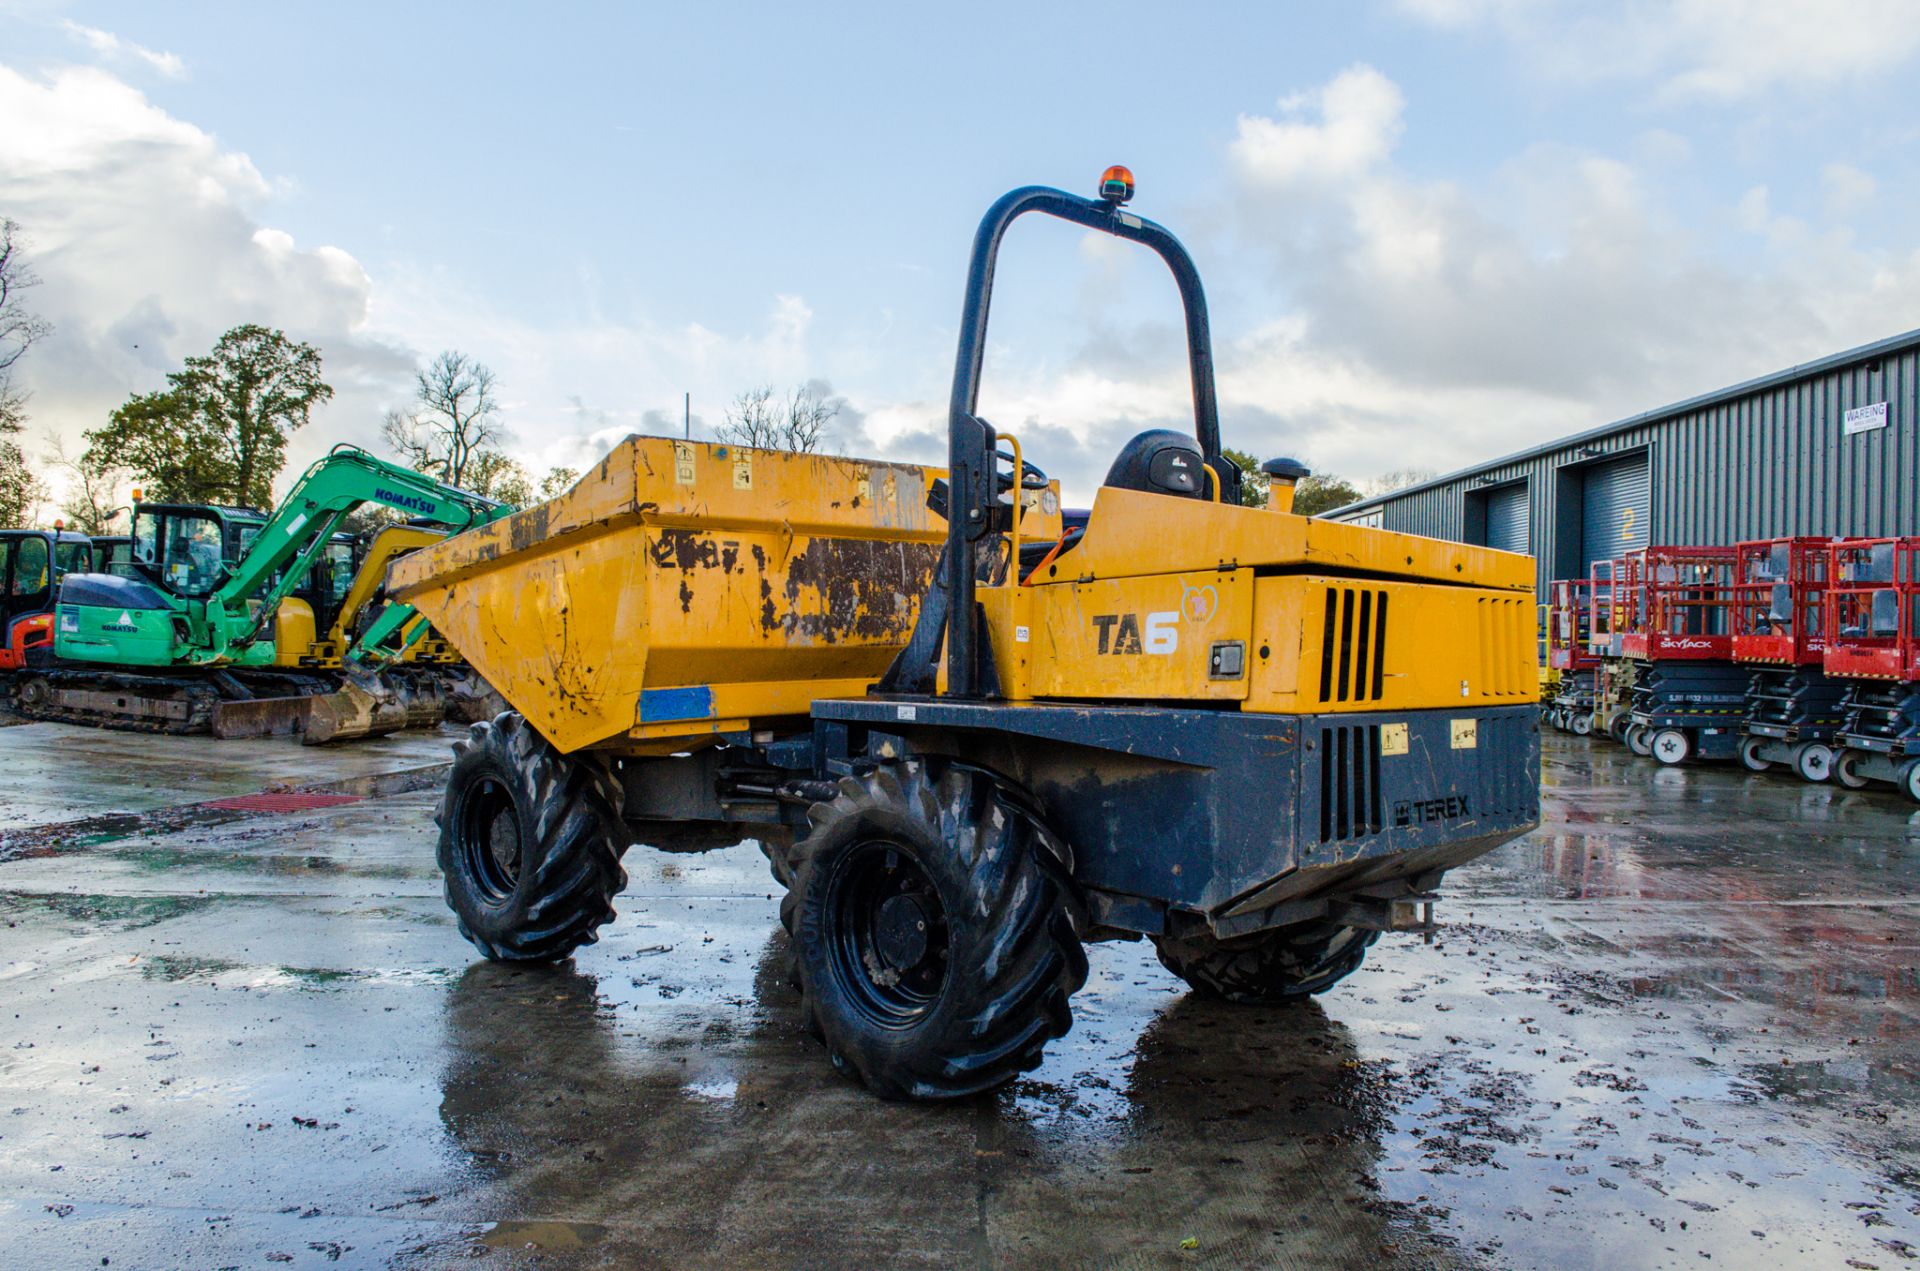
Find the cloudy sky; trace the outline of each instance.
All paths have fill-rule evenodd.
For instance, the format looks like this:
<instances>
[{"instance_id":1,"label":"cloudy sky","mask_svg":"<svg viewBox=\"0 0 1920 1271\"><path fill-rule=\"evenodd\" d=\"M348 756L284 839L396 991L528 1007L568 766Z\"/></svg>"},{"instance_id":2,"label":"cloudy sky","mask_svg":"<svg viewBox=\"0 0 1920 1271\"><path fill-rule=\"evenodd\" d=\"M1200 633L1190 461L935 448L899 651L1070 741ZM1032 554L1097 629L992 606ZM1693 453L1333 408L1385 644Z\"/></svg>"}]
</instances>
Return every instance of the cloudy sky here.
<instances>
[{"instance_id":1,"label":"cloudy sky","mask_svg":"<svg viewBox=\"0 0 1920 1271\"><path fill-rule=\"evenodd\" d=\"M1106 163L1130 163L1141 181L1136 207L1186 238L1212 296L1224 422L1230 444L1361 479L1411 465L1443 470L1920 325L1918 6L1903 0L1626 0L1388 0L1356 5L971 4L922 15L912 6L79 5L0 0L0 212L23 224L43 283L32 299L57 330L24 363L39 446L78 434L238 322L267 322L321 347L337 395L293 450L298 461L343 438L372 443L383 410L405 403L415 362L458 347L496 368L515 454L534 468L589 461L626 432L678 428L683 391L708 425L741 388L817 380L846 400L835 448L905 458L938 458L965 254L977 216L1005 188L1036 181L1088 192ZM1174 291L1150 256L1067 228L1024 223L1004 253L982 409L1083 498L1124 435L1190 417Z\"/></svg>"}]
</instances>

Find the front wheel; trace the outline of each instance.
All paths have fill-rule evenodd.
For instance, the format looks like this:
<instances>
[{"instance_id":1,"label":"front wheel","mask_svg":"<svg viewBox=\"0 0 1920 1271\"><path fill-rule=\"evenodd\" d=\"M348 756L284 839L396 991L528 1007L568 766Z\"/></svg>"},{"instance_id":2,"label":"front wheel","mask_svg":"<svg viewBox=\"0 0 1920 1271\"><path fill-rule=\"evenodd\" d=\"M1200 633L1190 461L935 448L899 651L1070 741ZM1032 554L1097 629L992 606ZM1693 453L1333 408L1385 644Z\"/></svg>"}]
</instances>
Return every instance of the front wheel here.
<instances>
[{"instance_id":1,"label":"front wheel","mask_svg":"<svg viewBox=\"0 0 1920 1271\"><path fill-rule=\"evenodd\" d=\"M1912 760L1903 765L1898 774L1900 783L1911 799L1920 803L1920 760Z\"/></svg>"},{"instance_id":2,"label":"front wheel","mask_svg":"<svg viewBox=\"0 0 1920 1271\"><path fill-rule=\"evenodd\" d=\"M806 1025L826 1043L835 1066L889 1099L952 1099L992 1088L1039 1064L1045 1044L1071 1029L1070 996L1084 984L1089 969L1077 930L1084 926L1070 880L1071 855L1019 793L981 769L916 759L881 767L864 778L842 778L837 798L809 809L810 833L793 847L782 920L791 938Z\"/></svg>"},{"instance_id":3,"label":"front wheel","mask_svg":"<svg viewBox=\"0 0 1920 1271\"><path fill-rule=\"evenodd\" d=\"M1771 761L1765 758L1761 753L1765 746L1766 739L1759 737L1746 737L1741 743L1739 749L1739 757L1742 764L1750 771L1758 773L1767 771L1772 765Z\"/></svg>"},{"instance_id":4,"label":"front wheel","mask_svg":"<svg viewBox=\"0 0 1920 1271\"><path fill-rule=\"evenodd\" d=\"M1833 775L1840 785L1849 790L1863 790L1870 784L1871 779L1859 771L1858 763L1860 758L1859 752L1849 749L1842 749L1836 757L1833 766Z\"/></svg>"},{"instance_id":5,"label":"front wheel","mask_svg":"<svg viewBox=\"0 0 1920 1271\"><path fill-rule=\"evenodd\" d=\"M1165 936L1152 937L1162 964L1201 994L1243 1004L1272 1004L1323 992L1357 969L1380 933L1323 921L1315 921L1225 940L1206 935L1181 939Z\"/></svg>"},{"instance_id":6,"label":"front wheel","mask_svg":"<svg viewBox=\"0 0 1920 1271\"><path fill-rule=\"evenodd\" d=\"M1650 738L1649 753L1662 765L1675 766L1684 762L1690 757L1693 747L1692 739L1686 731L1676 728L1661 729Z\"/></svg>"},{"instance_id":7,"label":"front wheel","mask_svg":"<svg viewBox=\"0 0 1920 1271\"><path fill-rule=\"evenodd\" d=\"M1640 757L1646 757L1650 754L1651 730L1648 726L1636 723L1630 725L1625 733L1624 743L1631 753Z\"/></svg>"},{"instance_id":8,"label":"front wheel","mask_svg":"<svg viewBox=\"0 0 1920 1271\"><path fill-rule=\"evenodd\" d=\"M1580 737L1586 737L1590 735L1593 727L1591 716L1584 714L1572 714L1570 721L1570 729L1573 734Z\"/></svg>"},{"instance_id":9,"label":"front wheel","mask_svg":"<svg viewBox=\"0 0 1920 1271\"><path fill-rule=\"evenodd\" d=\"M627 841L620 816L621 788L613 773L596 757L561 755L519 715L507 712L493 720L472 724L467 740L455 744L456 756L436 818L440 831L437 853L447 902L457 916L460 933L491 960L555 962L597 938L597 929L615 916L612 901L628 881L619 859Z\"/></svg>"}]
</instances>

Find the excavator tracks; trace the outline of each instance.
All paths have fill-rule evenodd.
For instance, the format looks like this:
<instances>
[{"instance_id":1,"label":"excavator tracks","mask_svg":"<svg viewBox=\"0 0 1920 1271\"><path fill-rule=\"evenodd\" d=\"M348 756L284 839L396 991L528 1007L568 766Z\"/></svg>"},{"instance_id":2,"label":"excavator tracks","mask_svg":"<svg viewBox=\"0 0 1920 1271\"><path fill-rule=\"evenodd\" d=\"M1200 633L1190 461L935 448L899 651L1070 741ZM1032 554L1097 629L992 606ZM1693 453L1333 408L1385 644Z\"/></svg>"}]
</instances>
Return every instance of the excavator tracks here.
<instances>
[{"instance_id":1,"label":"excavator tracks","mask_svg":"<svg viewBox=\"0 0 1920 1271\"><path fill-rule=\"evenodd\" d=\"M200 675L155 675L49 667L24 674L14 686L13 703L16 713L31 719L158 734L264 735L269 732L295 732L304 718L306 700L334 688L332 679L317 675L275 672L243 673L222 670ZM222 729L224 708L233 707L256 721L230 729Z\"/></svg>"}]
</instances>

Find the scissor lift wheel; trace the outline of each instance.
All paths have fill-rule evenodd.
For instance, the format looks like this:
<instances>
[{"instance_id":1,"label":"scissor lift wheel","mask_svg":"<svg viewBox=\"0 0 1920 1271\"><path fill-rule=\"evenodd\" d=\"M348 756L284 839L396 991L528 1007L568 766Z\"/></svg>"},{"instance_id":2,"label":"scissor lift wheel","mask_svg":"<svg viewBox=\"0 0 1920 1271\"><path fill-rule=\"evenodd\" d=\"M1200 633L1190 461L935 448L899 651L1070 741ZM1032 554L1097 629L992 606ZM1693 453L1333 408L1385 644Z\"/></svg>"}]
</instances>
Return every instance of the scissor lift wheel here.
<instances>
[{"instance_id":1,"label":"scissor lift wheel","mask_svg":"<svg viewBox=\"0 0 1920 1271\"><path fill-rule=\"evenodd\" d=\"M1663 765L1674 766L1681 764L1691 755L1693 747L1692 740L1684 730L1676 728L1665 728L1654 732L1648 743L1650 755Z\"/></svg>"},{"instance_id":2,"label":"scissor lift wheel","mask_svg":"<svg viewBox=\"0 0 1920 1271\"><path fill-rule=\"evenodd\" d=\"M1833 752L1830 747L1819 743L1806 743L1796 750L1793 759L1794 771L1804 780L1811 783L1824 783L1831 777L1833 770Z\"/></svg>"}]
</instances>

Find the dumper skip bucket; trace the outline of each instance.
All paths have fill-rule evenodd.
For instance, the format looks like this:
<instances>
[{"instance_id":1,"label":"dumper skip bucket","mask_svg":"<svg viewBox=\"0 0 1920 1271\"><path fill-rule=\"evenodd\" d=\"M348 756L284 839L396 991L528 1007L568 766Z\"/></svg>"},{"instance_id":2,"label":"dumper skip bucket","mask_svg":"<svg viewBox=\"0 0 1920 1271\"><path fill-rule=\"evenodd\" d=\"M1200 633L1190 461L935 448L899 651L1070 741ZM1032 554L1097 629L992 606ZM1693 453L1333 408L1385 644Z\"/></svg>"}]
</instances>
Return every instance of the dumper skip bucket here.
<instances>
[{"instance_id":1,"label":"dumper skip bucket","mask_svg":"<svg viewBox=\"0 0 1920 1271\"><path fill-rule=\"evenodd\" d=\"M946 526L925 504L939 469L631 436L569 490L552 501L415 552L393 565L388 594L417 607L464 658L555 746L568 752L611 742L673 744L805 715L814 698L863 694L905 643L932 578ZM1034 521L1035 533L1058 532L1057 511Z\"/></svg>"}]
</instances>

